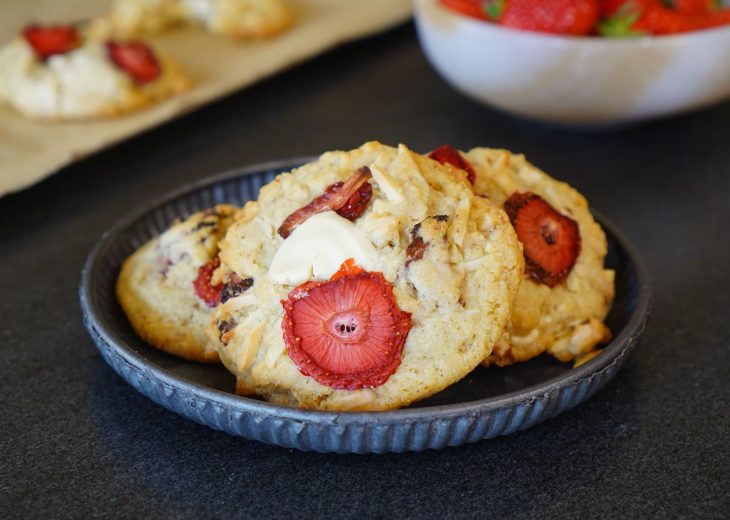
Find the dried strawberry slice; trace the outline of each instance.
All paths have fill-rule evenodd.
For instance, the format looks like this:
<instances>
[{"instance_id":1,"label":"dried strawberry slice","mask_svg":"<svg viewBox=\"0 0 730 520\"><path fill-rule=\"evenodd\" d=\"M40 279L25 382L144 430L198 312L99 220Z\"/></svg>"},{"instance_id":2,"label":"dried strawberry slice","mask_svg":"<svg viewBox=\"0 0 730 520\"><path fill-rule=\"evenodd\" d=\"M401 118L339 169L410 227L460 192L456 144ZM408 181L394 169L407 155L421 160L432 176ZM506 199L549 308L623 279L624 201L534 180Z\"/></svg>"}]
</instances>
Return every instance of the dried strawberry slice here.
<instances>
[{"instance_id":1,"label":"dried strawberry slice","mask_svg":"<svg viewBox=\"0 0 730 520\"><path fill-rule=\"evenodd\" d=\"M351 177L344 183L338 182L327 187L324 194L316 198L308 204L288 216L277 230L280 236L287 238L295 228L314 215L326 211L335 211L342 216L350 220L355 220L364 212L372 196L372 188L368 181L372 176L369 168L365 166L355 171Z\"/></svg>"},{"instance_id":2,"label":"dried strawberry slice","mask_svg":"<svg viewBox=\"0 0 730 520\"><path fill-rule=\"evenodd\" d=\"M220 259L217 257L199 267L197 278L193 282L196 294L200 299L204 301L207 306L212 308L217 306L221 300L221 293L223 289L223 284L211 285L211 279L214 272L220 265Z\"/></svg>"},{"instance_id":3,"label":"dried strawberry slice","mask_svg":"<svg viewBox=\"0 0 730 520\"><path fill-rule=\"evenodd\" d=\"M328 282L306 282L290 292L288 299L281 301L285 314L282 321L283 337L290 357L303 375L312 377L320 383L335 389L355 390L383 385L400 365L402 350L411 327L411 315L398 308L392 289L381 273L367 272L352 272L353 265L344 268Z\"/></svg>"},{"instance_id":4,"label":"dried strawberry slice","mask_svg":"<svg viewBox=\"0 0 730 520\"><path fill-rule=\"evenodd\" d=\"M458 150L449 145L442 145L431 152L428 157L442 164L449 164L455 167L466 171L469 182L473 185L476 179L476 173L470 162L464 158Z\"/></svg>"},{"instance_id":5,"label":"dried strawberry slice","mask_svg":"<svg viewBox=\"0 0 730 520\"><path fill-rule=\"evenodd\" d=\"M372 197L372 186L369 182L365 182L361 186L351 197L347 199L345 205L335 210L341 216L349 220L353 221L360 217L364 212ZM331 185L326 188L326 193L335 194L341 189L344 183L340 181Z\"/></svg>"},{"instance_id":6,"label":"dried strawberry slice","mask_svg":"<svg viewBox=\"0 0 730 520\"><path fill-rule=\"evenodd\" d=\"M581 251L581 238L578 224L572 219L559 213L547 202L539 196L530 192L524 193L515 192L504 204L504 208L509 217L524 248L525 266L526 274L535 280L550 287L554 287L564 282L574 266Z\"/></svg>"},{"instance_id":7,"label":"dried strawberry slice","mask_svg":"<svg viewBox=\"0 0 730 520\"><path fill-rule=\"evenodd\" d=\"M355 275L366 271L362 267L358 266L353 258L345 260L341 265L338 271L333 274L330 278L330 281L334 281L345 276Z\"/></svg>"},{"instance_id":8,"label":"dried strawberry slice","mask_svg":"<svg viewBox=\"0 0 730 520\"><path fill-rule=\"evenodd\" d=\"M116 66L130 76L134 82L140 85L151 82L158 78L161 73L161 68L160 64L151 48L143 42L138 40L130 41L109 41L106 45L109 57Z\"/></svg>"},{"instance_id":9,"label":"dried strawberry slice","mask_svg":"<svg viewBox=\"0 0 730 520\"><path fill-rule=\"evenodd\" d=\"M33 49L38 59L44 60L53 55L66 53L81 45L81 39L76 27L72 25L56 25L50 26L32 25L25 28L22 33L24 38Z\"/></svg>"}]
</instances>

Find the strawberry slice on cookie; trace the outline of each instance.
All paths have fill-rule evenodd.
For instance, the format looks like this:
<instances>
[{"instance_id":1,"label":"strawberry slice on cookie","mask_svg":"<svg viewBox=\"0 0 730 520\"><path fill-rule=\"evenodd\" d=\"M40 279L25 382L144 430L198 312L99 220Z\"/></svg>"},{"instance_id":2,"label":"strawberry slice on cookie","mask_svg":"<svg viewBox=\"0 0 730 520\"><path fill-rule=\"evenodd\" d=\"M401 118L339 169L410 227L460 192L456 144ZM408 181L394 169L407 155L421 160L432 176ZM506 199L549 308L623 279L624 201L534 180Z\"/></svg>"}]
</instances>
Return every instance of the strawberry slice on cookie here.
<instances>
[{"instance_id":1,"label":"strawberry slice on cookie","mask_svg":"<svg viewBox=\"0 0 730 520\"><path fill-rule=\"evenodd\" d=\"M442 145L429 153L428 157L442 164L449 164L466 172L468 181L473 185L476 179L476 173L470 162L456 149L449 145Z\"/></svg>"},{"instance_id":2,"label":"strawberry slice on cookie","mask_svg":"<svg viewBox=\"0 0 730 520\"><path fill-rule=\"evenodd\" d=\"M33 49L38 59L44 60L53 55L60 54L64 54L76 48L81 45L81 38L76 27L72 25L63 25L43 26L35 24L29 26L24 29L22 34L24 38Z\"/></svg>"},{"instance_id":3,"label":"strawberry slice on cookie","mask_svg":"<svg viewBox=\"0 0 730 520\"><path fill-rule=\"evenodd\" d=\"M282 238L287 238L294 229L313 215L327 211L334 211L344 218L353 221L360 217L365 211L372 196L372 187L368 181L372 176L369 167L362 167L355 171L346 182L339 181L328 186L323 194L308 204L289 215L279 227L278 232Z\"/></svg>"},{"instance_id":4,"label":"strawberry slice on cookie","mask_svg":"<svg viewBox=\"0 0 730 520\"><path fill-rule=\"evenodd\" d=\"M540 196L533 193L514 193L503 205L524 247L526 273L533 279L550 287L554 287L564 282L574 266L581 249L581 238L578 224L572 219L558 212Z\"/></svg>"},{"instance_id":5,"label":"strawberry slice on cookie","mask_svg":"<svg viewBox=\"0 0 730 520\"><path fill-rule=\"evenodd\" d=\"M112 62L131 77L135 83L140 85L154 81L161 75L161 66L154 53L150 47L142 41L135 40L126 42L116 41L109 41L106 45L109 56Z\"/></svg>"},{"instance_id":6,"label":"strawberry slice on cookie","mask_svg":"<svg viewBox=\"0 0 730 520\"><path fill-rule=\"evenodd\" d=\"M193 283L196 295L210 308L216 307L221 302L221 293L223 289L223 284L218 284L214 285L211 283L214 271L220 266L220 261L217 256L199 267L197 276Z\"/></svg>"},{"instance_id":7,"label":"strawberry slice on cookie","mask_svg":"<svg viewBox=\"0 0 730 520\"><path fill-rule=\"evenodd\" d=\"M391 286L380 273L365 272L347 263L327 282L308 281L290 292L288 299L281 302L285 313L282 324L287 351L303 375L312 377L321 384L337 389L355 390L380 386L394 373L400 364L402 350L411 327L411 315L398 308Z\"/></svg>"}]
</instances>

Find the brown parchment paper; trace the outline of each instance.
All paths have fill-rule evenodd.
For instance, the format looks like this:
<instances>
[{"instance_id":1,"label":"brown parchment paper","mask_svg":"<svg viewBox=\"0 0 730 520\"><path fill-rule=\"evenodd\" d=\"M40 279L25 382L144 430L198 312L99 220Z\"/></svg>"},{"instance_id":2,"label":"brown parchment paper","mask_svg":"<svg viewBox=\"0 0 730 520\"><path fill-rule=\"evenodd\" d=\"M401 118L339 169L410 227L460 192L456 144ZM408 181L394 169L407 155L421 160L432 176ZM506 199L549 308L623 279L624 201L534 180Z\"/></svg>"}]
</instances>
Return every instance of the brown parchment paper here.
<instances>
[{"instance_id":1,"label":"brown parchment paper","mask_svg":"<svg viewBox=\"0 0 730 520\"><path fill-rule=\"evenodd\" d=\"M171 55L182 65L194 84L191 90L170 100L133 114L114 119L79 122L52 123L29 120L6 107L0 105L0 196L35 183L73 161L253 83L344 42L376 33L405 21L411 14L411 0L286 0L296 14L296 24L286 32L271 39L240 42L210 35L196 28L178 28L151 39L160 50ZM0 45L15 37L20 28L31 22L63 22L87 19L105 11L109 2L102 0L0 0Z\"/></svg>"}]
</instances>

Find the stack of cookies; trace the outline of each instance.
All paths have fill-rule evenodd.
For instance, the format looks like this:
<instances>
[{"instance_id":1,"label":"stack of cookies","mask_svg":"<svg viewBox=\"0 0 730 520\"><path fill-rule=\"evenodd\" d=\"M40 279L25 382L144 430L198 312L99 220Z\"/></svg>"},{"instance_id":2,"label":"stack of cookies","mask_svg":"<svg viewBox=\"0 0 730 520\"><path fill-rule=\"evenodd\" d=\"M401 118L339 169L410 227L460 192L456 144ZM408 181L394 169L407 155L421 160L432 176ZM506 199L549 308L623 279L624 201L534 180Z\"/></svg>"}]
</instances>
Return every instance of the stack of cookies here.
<instances>
[{"instance_id":1,"label":"stack of cookies","mask_svg":"<svg viewBox=\"0 0 730 520\"><path fill-rule=\"evenodd\" d=\"M326 152L316 161L281 175L260 190L259 198L238 209L222 205L190 216L138 250L124 262L117 284L118 298L133 327L149 344L191 361L220 362L236 377L236 391L281 405L324 410L384 410L402 407L440 391L459 380L481 364L503 366L527 360L546 352L563 361L584 360L611 336L603 322L614 296L613 272L604 268L606 237L589 212L585 199L567 184L554 180L520 157L506 151L481 148L463 153L445 145L427 156L372 141L353 151Z\"/></svg>"}]
</instances>

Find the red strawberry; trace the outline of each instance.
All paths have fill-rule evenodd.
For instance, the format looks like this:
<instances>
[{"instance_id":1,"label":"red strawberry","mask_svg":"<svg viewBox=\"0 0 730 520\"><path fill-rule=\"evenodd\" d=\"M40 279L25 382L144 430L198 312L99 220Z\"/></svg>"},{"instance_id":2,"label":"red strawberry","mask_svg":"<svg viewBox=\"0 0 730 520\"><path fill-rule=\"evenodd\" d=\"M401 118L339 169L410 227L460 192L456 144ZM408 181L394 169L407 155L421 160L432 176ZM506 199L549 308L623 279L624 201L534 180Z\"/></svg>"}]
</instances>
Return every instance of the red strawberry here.
<instances>
[{"instance_id":1,"label":"red strawberry","mask_svg":"<svg viewBox=\"0 0 730 520\"><path fill-rule=\"evenodd\" d=\"M341 216L350 220L355 220L364 212L372 196L372 188L368 182L372 174L367 166L357 169L344 184L340 182L332 184L326 188L325 193L315 199L305 206L297 210L288 216L281 225L278 230L279 235L286 239L295 228L315 214L330 210L335 211Z\"/></svg>"},{"instance_id":2,"label":"red strawberry","mask_svg":"<svg viewBox=\"0 0 730 520\"><path fill-rule=\"evenodd\" d=\"M212 287L211 280L213 273L220 265L220 259L217 257L207 263L200 266L197 277L193 282L196 294L200 299L204 301L207 306L212 308L217 306L220 302L221 298L221 292L223 288L223 283Z\"/></svg>"},{"instance_id":3,"label":"red strawberry","mask_svg":"<svg viewBox=\"0 0 730 520\"><path fill-rule=\"evenodd\" d=\"M604 36L617 37L636 36L646 34L660 35L667 34L672 34L690 31L698 28L697 18L664 5L660 0L614 0L603 3L602 10L605 17L599 25L599 33Z\"/></svg>"},{"instance_id":4,"label":"red strawberry","mask_svg":"<svg viewBox=\"0 0 730 520\"><path fill-rule=\"evenodd\" d=\"M507 0L501 15L498 19L501 24L513 28L532 31L577 36L590 34L594 29L599 17L599 5L598 0Z\"/></svg>"},{"instance_id":5,"label":"red strawberry","mask_svg":"<svg viewBox=\"0 0 730 520\"><path fill-rule=\"evenodd\" d=\"M636 14L637 18L647 9L662 5L660 0L600 0L600 13L602 17L606 18L614 16L618 14L625 15Z\"/></svg>"},{"instance_id":6,"label":"red strawberry","mask_svg":"<svg viewBox=\"0 0 730 520\"><path fill-rule=\"evenodd\" d=\"M455 167L466 171L469 182L473 185L476 179L476 173L470 162L463 157L459 151L449 145L442 145L429 153L428 157L442 164L449 164Z\"/></svg>"},{"instance_id":7,"label":"red strawberry","mask_svg":"<svg viewBox=\"0 0 730 520\"><path fill-rule=\"evenodd\" d=\"M355 275L366 271L361 267L356 264L354 258L349 258L340 266L339 270L330 277L330 281L335 281L340 278L347 276Z\"/></svg>"},{"instance_id":8,"label":"red strawberry","mask_svg":"<svg viewBox=\"0 0 730 520\"><path fill-rule=\"evenodd\" d=\"M149 46L141 41L133 40L135 41L110 41L106 44L109 57L114 64L130 76L134 82L141 85L153 81L158 78L161 72L161 67L155 55Z\"/></svg>"},{"instance_id":9,"label":"red strawberry","mask_svg":"<svg viewBox=\"0 0 730 520\"><path fill-rule=\"evenodd\" d=\"M523 243L526 263L526 274L535 280L550 287L554 287L564 282L570 273L580 253L581 247L581 238L578 224L572 219L559 213L548 203L536 194L515 192L503 205L510 219L519 239Z\"/></svg>"},{"instance_id":10,"label":"red strawberry","mask_svg":"<svg viewBox=\"0 0 730 520\"><path fill-rule=\"evenodd\" d=\"M643 15L635 24L635 28L640 31L656 35L673 34L690 31L697 29L696 21L691 17L686 16L672 9L660 6L646 10Z\"/></svg>"},{"instance_id":11,"label":"red strawberry","mask_svg":"<svg viewBox=\"0 0 730 520\"><path fill-rule=\"evenodd\" d=\"M69 25L46 26L32 25L23 30L23 36L28 43L33 49L38 59L44 60L53 55L66 53L81 45L81 39L75 26Z\"/></svg>"},{"instance_id":12,"label":"red strawberry","mask_svg":"<svg viewBox=\"0 0 730 520\"><path fill-rule=\"evenodd\" d=\"M445 6L451 9L472 17L485 20L488 19L487 12L485 9L485 4L489 3L488 0L441 0L441 3Z\"/></svg>"},{"instance_id":13,"label":"red strawberry","mask_svg":"<svg viewBox=\"0 0 730 520\"><path fill-rule=\"evenodd\" d=\"M716 0L672 0L672 5L678 12L690 15L703 15L711 13L717 10L719 7L720 2Z\"/></svg>"},{"instance_id":14,"label":"red strawberry","mask_svg":"<svg viewBox=\"0 0 730 520\"><path fill-rule=\"evenodd\" d=\"M337 389L355 390L383 385L400 365L402 350L411 327L411 315L398 308L392 289L381 273L360 272L349 273L353 266L343 267L344 273L340 273L327 282L306 282L290 292L287 300L281 300L284 311L282 323L283 335L289 356L303 375L311 377L321 384Z\"/></svg>"},{"instance_id":15,"label":"red strawberry","mask_svg":"<svg viewBox=\"0 0 730 520\"><path fill-rule=\"evenodd\" d=\"M367 207L372 197L372 185L368 182L364 182L357 191L354 192L345 202L343 206L335 210L340 216L349 220L354 221L362 215ZM331 185L326 188L326 192L332 195L338 193L345 183L340 181Z\"/></svg>"},{"instance_id":16,"label":"red strawberry","mask_svg":"<svg viewBox=\"0 0 730 520\"><path fill-rule=\"evenodd\" d=\"M727 8L699 17L698 22L698 28L712 28L726 25L730 25L730 8Z\"/></svg>"}]
</instances>

